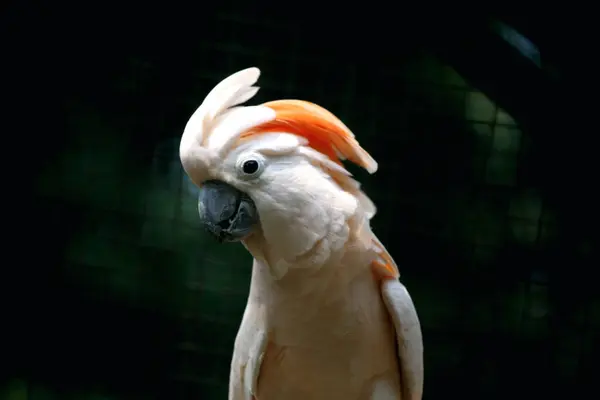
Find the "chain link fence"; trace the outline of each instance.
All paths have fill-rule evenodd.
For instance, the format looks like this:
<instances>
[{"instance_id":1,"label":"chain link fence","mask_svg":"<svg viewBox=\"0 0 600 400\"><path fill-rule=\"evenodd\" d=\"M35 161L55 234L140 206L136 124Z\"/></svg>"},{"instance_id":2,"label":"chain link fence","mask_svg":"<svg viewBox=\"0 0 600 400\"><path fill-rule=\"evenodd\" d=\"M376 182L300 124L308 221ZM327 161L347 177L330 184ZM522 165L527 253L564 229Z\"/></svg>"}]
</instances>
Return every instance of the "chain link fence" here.
<instances>
[{"instance_id":1,"label":"chain link fence","mask_svg":"<svg viewBox=\"0 0 600 400\"><path fill-rule=\"evenodd\" d=\"M301 30L240 13L223 13L210 20L212 36L192 50L199 61L187 65L189 58L165 61L155 56L131 55L107 89L118 99L109 106L77 97L70 104L69 126L74 138L37 182L38 191L59 224L72 221L61 242L60 262L43 289L54 294L47 320L47 336L42 331L31 351L32 378L12 382L6 390L6 399L226 399L232 345L244 309L252 260L241 245L218 245L199 228L193 188L183 175L178 158L178 140L187 119L214 85L230 73L253 65L262 69L258 102L280 98L304 98L326 107L345 121L381 166L374 177L353 169L380 210L373 221L374 230L393 254L421 315L426 351L425 399L441 398L456 392L479 399L518 392L536 398L553 391L549 381L562 385L591 382L592 364L599 351L600 302L584 296L570 297L561 290L570 265L554 273L555 252L561 248L560 216L527 166L536 162L536 145L513 118L459 74L427 52L411 49L400 53L398 63L370 64L327 52L303 39ZM591 252L591 242L581 242L573 255L572 264L583 265Z\"/></svg>"}]
</instances>

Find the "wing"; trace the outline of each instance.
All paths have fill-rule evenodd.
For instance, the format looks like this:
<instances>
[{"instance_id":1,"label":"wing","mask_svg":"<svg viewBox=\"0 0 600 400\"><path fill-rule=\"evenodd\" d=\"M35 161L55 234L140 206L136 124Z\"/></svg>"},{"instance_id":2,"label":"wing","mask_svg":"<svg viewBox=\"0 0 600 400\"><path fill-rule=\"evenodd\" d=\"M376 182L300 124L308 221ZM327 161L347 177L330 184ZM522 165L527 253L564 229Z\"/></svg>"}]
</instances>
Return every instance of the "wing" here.
<instances>
[{"instance_id":1,"label":"wing","mask_svg":"<svg viewBox=\"0 0 600 400\"><path fill-rule=\"evenodd\" d=\"M398 268L390 255L380 242L374 236L373 246L378 255L378 259L374 261L372 265L374 273L381 281L382 297L393 323L396 332L398 353L400 363L403 400L422 400L424 372L423 359L423 341L419 319L413 302L406 288L399 280Z\"/></svg>"},{"instance_id":2,"label":"wing","mask_svg":"<svg viewBox=\"0 0 600 400\"><path fill-rule=\"evenodd\" d=\"M397 334L398 355L399 357L402 376L403 394L403 400L421 400L423 389L423 377L424 373L423 364L423 343L420 325L417 313L411 298L405 286L397 279L384 279L381 288L384 302L390 315Z\"/></svg>"},{"instance_id":3,"label":"wing","mask_svg":"<svg viewBox=\"0 0 600 400\"><path fill-rule=\"evenodd\" d=\"M229 400L256 400L257 385L261 365L268 342L268 335L263 322L265 321L263 311L258 305L249 302L246 307L238 333L235 340L234 349L231 365L229 387Z\"/></svg>"},{"instance_id":4,"label":"wing","mask_svg":"<svg viewBox=\"0 0 600 400\"><path fill-rule=\"evenodd\" d=\"M266 332L253 325L253 312L247 307L241 326L235 341L234 353L231 364L229 388L229 400L255 400L259 372L268 341Z\"/></svg>"}]
</instances>

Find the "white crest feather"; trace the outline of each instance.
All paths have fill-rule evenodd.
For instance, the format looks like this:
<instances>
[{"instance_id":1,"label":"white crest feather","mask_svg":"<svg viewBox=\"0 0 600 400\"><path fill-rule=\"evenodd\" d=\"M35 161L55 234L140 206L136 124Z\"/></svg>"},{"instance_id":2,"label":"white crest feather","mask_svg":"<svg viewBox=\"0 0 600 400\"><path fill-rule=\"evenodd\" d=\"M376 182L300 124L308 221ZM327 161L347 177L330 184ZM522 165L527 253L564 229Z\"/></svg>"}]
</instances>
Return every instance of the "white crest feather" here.
<instances>
[{"instance_id":1,"label":"white crest feather","mask_svg":"<svg viewBox=\"0 0 600 400\"><path fill-rule=\"evenodd\" d=\"M281 155L290 153L308 144L307 139L296 135L282 132L270 132L255 137L246 143L241 144L236 147L236 151L244 151L250 148L254 151L260 152L266 155Z\"/></svg>"},{"instance_id":2,"label":"white crest feather","mask_svg":"<svg viewBox=\"0 0 600 400\"><path fill-rule=\"evenodd\" d=\"M350 172L349 172L342 166L333 161L325 155L309 147L301 147L297 149L297 153L301 154L326 171L333 171L347 176L351 176Z\"/></svg>"},{"instance_id":3,"label":"white crest feather","mask_svg":"<svg viewBox=\"0 0 600 400\"><path fill-rule=\"evenodd\" d=\"M185 170L195 183L199 184L206 173L212 160L218 159L218 155L227 150L237 137L246 130L275 118L275 112L269 108L260 106L248 107L235 107L249 100L258 92L259 88L254 86L260 75L260 69L253 67L236 72L219 83L212 89L198 108L192 115L186 125L180 143L180 157Z\"/></svg>"},{"instance_id":4,"label":"white crest feather","mask_svg":"<svg viewBox=\"0 0 600 400\"><path fill-rule=\"evenodd\" d=\"M211 134L208 138L206 147L217 151L222 154L228 151L241 134L249 129L266 122L270 121L276 117L275 111L267 107L261 106L248 106L229 109L218 118L218 123L214 124Z\"/></svg>"},{"instance_id":5,"label":"white crest feather","mask_svg":"<svg viewBox=\"0 0 600 400\"><path fill-rule=\"evenodd\" d=\"M260 75L260 69L252 67L233 74L222 81L211 90L202 103L189 119L184 130L182 138L182 144L190 142L192 140L200 145L204 142L206 133L211 129L215 119L217 116L231 107L242 103L253 97L258 91L258 87L253 87Z\"/></svg>"}]
</instances>

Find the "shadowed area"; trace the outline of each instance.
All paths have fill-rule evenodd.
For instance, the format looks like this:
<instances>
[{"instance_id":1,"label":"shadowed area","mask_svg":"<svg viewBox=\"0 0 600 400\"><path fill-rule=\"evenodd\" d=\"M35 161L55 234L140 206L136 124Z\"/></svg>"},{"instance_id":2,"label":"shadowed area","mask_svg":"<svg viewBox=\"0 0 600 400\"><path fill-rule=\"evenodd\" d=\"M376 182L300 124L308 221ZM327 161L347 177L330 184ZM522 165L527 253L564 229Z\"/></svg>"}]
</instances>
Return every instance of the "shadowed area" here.
<instances>
[{"instance_id":1,"label":"shadowed area","mask_svg":"<svg viewBox=\"0 0 600 400\"><path fill-rule=\"evenodd\" d=\"M592 387L593 363L599 354L600 303L591 274L597 264L597 207L590 128L582 127L580 106L569 79L573 70L565 48L553 47L549 29L502 19L534 42L540 52L540 67L490 27L490 14L439 20L420 10L397 19L378 15L378 26L367 30L364 20L382 10L366 11L353 30L346 21L259 8L223 2L169 26L165 10L145 5L146 17L107 9L87 12L96 18L66 17L83 11L75 6L46 10L14 6L11 26L22 40L14 45L32 90L21 88L19 94L44 106L21 117L26 132L37 132L23 166L27 190L19 201L23 216L14 236L23 250L3 280L8 338L1 346L2 361L0 399L226 399L232 345L244 309L252 260L240 244L219 244L200 228L197 206L198 191L184 175L178 157L179 138L189 117L215 83L234 71L254 65L263 70L255 103L281 98L298 98L318 103L340 117L381 166L373 177L349 165L378 207L373 229L393 255L420 314L425 340L425 399L436 399L459 393L465 398L540 397L565 392L571 397ZM18 18L49 32L33 39Z\"/></svg>"}]
</instances>

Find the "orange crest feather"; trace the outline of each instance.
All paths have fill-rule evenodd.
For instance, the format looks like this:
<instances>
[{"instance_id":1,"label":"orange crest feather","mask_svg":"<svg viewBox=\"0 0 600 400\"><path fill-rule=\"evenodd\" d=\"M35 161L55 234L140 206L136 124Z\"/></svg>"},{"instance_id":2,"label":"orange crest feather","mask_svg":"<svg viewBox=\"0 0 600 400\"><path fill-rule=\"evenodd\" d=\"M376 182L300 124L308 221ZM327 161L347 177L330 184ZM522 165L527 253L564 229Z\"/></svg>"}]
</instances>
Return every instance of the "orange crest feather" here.
<instances>
[{"instance_id":1,"label":"orange crest feather","mask_svg":"<svg viewBox=\"0 0 600 400\"><path fill-rule=\"evenodd\" d=\"M341 165L341 159L347 159L373 173L377 170L377 162L361 147L345 124L330 112L314 103L298 100L278 100L261 104L270 108L276 112L276 118L269 122L259 125L244 133L240 138L246 138L253 135L272 132L284 132L297 135L306 139L310 147L329 157L333 161Z\"/></svg>"}]
</instances>

